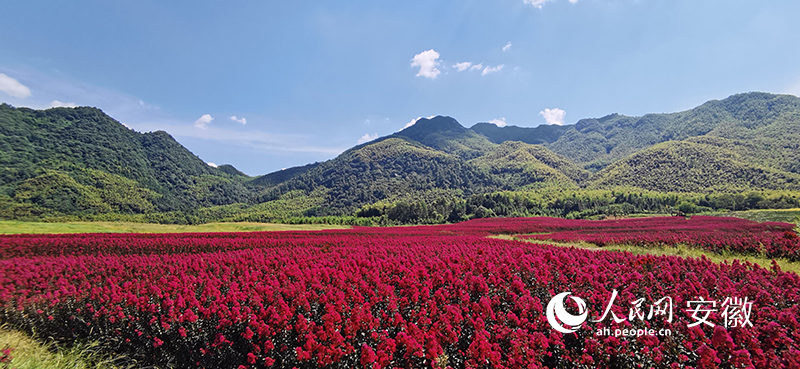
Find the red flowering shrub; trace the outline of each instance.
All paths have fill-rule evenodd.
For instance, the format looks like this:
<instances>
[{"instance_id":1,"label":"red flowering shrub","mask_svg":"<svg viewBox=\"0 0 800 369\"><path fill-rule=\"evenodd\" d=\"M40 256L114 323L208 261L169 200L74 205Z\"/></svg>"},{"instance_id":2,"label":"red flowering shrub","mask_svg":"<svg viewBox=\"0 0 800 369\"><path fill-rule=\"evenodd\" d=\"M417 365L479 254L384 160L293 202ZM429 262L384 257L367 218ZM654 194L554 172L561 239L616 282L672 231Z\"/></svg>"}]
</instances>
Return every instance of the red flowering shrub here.
<instances>
[{"instance_id":1,"label":"red flowering shrub","mask_svg":"<svg viewBox=\"0 0 800 369\"><path fill-rule=\"evenodd\" d=\"M524 238L566 242L585 241L602 246L613 244L624 244L647 247L652 246L674 246L678 244L685 244L715 252L730 251L749 254L762 254L768 257L782 257L794 261L800 261L800 240L792 229L794 225L786 223L760 223L743 219L724 217L694 216L690 219L679 217L666 217L631 219L608 221L574 221L557 226L543 227L533 232L549 232L545 234L522 236Z\"/></svg>"},{"instance_id":2,"label":"red flowering shrub","mask_svg":"<svg viewBox=\"0 0 800 369\"><path fill-rule=\"evenodd\" d=\"M9 368L11 362L13 358L11 354L12 349L7 347L6 347L1 350L0 351L0 368Z\"/></svg>"},{"instance_id":3,"label":"red flowering shrub","mask_svg":"<svg viewBox=\"0 0 800 369\"><path fill-rule=\"evenodd\" d=\"M301 367L479 367L491 368L548 367L610 368L674 366L784 368L800 368L800 278L797 274L765 269L748 263L716 264L703 260L598 252L486 238L488 234L566 231L582 224L601 229L604 223L535 218L482 220L447 226L350 229L337 231L183 234L157 235L124 234L0 236L0 322L64 341L91 340L105 342L109 349L158 366L224 368ZM675 301L674 319L630 320L620 323L588 320L574 333L563 334L553 329L544 314L551 297L566 290L584 299L593 320L603 312L615 289L619 294L610 314L627 318L629 302L642 298L652 302L668 295ZM751 325L726 328L704 324L688 327L694 320L685 305L698 297L719 301L735 296L753 302ZM615 337L594 334L604 328L671 329L670 336ZM719 323L728 318L715 310L708 319Z\"/></svg>"}]
</instances>

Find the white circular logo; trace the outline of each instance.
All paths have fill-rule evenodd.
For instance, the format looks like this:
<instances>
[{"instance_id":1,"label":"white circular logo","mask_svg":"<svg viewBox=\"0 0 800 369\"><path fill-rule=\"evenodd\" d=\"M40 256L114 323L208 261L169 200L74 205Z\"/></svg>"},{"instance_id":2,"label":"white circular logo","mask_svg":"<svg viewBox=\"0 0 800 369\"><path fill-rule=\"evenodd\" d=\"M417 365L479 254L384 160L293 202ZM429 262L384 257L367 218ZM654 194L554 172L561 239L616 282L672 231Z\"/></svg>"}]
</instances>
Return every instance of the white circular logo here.
<instances>
[{"instance_id":1,"label":"white circular logo","mask_svg":"<svg viewBox=\"0 0 800 369\"><path fill-rule=\"evenodd\" d=\"M548 304L546 308L546 316L551 326L558 331L564 333L571 333L576 331L582 323L586 321L588 314L585 301L579 297L569 296L578 306L579 315L573 315L567 312L564 305L564 299L572 293L570 292L563 292L553 297ZM564 328L564 325L571 327L569 328Z\"/></svg>"}]
</instances>

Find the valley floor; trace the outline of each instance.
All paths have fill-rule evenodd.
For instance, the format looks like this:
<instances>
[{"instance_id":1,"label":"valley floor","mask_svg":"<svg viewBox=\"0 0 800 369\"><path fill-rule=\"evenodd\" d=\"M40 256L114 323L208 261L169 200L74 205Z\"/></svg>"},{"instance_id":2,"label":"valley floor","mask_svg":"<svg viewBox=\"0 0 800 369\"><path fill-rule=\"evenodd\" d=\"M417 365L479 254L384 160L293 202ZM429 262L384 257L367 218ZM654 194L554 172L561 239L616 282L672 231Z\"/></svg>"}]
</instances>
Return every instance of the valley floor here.
<instances>
[{"instance_id":1,"label":"valley floor","mask_svg":"<svg viewBox=\"0 0 800 369\"><path fill-rule=\"evenodd\" d=\"M280 247L264 247L263 253L277 252L262 260L243 266L238 265L249 261L255 254L246 247L242 250L236 249L243 245L235 242L228 247L219 246L220 253L211 260L204 259L203 248L191 249L202 245L189 244L186 255L171 254L160 248L146 249L157 245L144 246L140 249L130 249L115 243L112 249L99 252L89 247L79 250L65 246L62 241L80 239L75 236L51 236L54 247L35 247L34 242L24 241L30 236L8 237L6 255L0 259L14 260L6 264L11 271L16 263L24 263L27 258L45 259L49 256L73 259L82 262L93 259L96 253L110 253L107 258L119 261L118 270L136 269L142 266L133 263L124 268L123 263L130 259L144 260L151 256L159 258L159 266L166 260L185 258L195 258L211 263L219 262L223 255L247 255L246 259L231 259L225 264L249 271L263 269L267 274L295 270L279 264L265 267L264 263L280 259L293 263L294 258L302 259L302 255L313 256L304 263L295 263L293 269L307 268L311 271L318 270L311 267L322 261L329 261L328 270L340 271L356 255L369 255L373 258L392 261L391 266L399 268L390 275L405 275L405 263L427 273L439 273L445 261L456 261L451 271L468 273L452 280L453 286L442 287L441 291L467 291L470 299L476 299L485 293L472 291L471 285L460 285L462 279L499 273L504 269L493 269L484 265L503 265L506 269L514 261L509 255L537 256L517 266L516 277L529 275L535 272L545 279L554 278L562 273L580 275L581 268L570 271L575 266L563 260L582 260L608 277L611 282L622 275L641 273L663 282L662 269L680 267L682 275L689 273L697 274L711 269L715 272L703 278L708 278L716 273L726 278L708 282L721 287L734 276L744 276L764 284L760 292L777 298L796 289L790 285L798 280L791 273L800 274L800 261L797 257L798 236L787 223L779 231L775 225L761 224L742 220L697 216L686 220L682 217L663 217L643 219L630 219L602 221L570 220L546 218L484 219L444 226L379 228L365 228L339 232L339 239L325 231L318 234L300 232L273 236ZM8 363L0 351L0 368L12 367L17 369L34 368L103 368L119 368L118 363L123 361L130 367L131 361L110 359L107 351L103 352L97 343L82 343L70 348L53 346L46 329L51 329L51 334L60 333L44 319L36 319L37 314L43 317L48 314L58 315L59 311L51 306L46 312L30 310L21 327L39 333L35 340L25 333L6 326L0 326L0 350L12 348L10 366L3 366ZM232 232L294 230L316 230L348 227L320 225L297 225L254 223L213 223L195 226L108 222L43 223L8 221L0 221L0 233L75 233L98 232L161 233L196 232ZM470 351L463 353L454 348L455 342L440 351L445 362L450 355L456 367L466 366L467 356L475 354ZM176 341L181 341L175 334L169 335L170 328L157 328L147 337L157 344L149 343L141 348L154 352L162 343L158 337L170 337ZM732 249L715 247L709 250L698 248L699 245L711 244L709 240L720 241L721 246L730 245L751 246L749 255L736 251L749 248ZM747 215L773 220L775 216L795 215L798 209L788 211L747 212ZM775 246L788 247L782 255L789 255L786 259L778 257L773 259L766 256L768 252L778 256L780 250L761 245L764 249L759 253L757 245L761 242L772 241ZM643 231L645 225L650 225L651 229L686 237L680 239L676 238L650 239L650 231ZM363 264L362 275L349 276L349 282L364 279L376 266L356 257ZM496 296L511 296L516 287L502 285L503 280L491 282L498 291L507 291ZM674 281L676 289L657 290L654 294L687 294L685 286ZM695 344L707 341L705 337L693 338L686 332L677 331L679 340ZM567 290L586 287L579 283L575 284L569 279L564 280L552 279L560 283L557 287ZM639 247L624 243L591 243L595 238L599 241L629 239L639 242ZM524 279L530 286L522 285L521 290L536 291L542 289L530 279ZM482 305L472 304L463 313L478 316ZM134 312L130 309L129 314L139 314L137 321L158 316L144 311ZM217 277L216 272L207 275L190 271L186 276L203 275L211 282ZM225 334L231 337L243 337L248 334L229 329ZM498 319L492 332L500 332L504 324L512 324ZM237 234L237 238L251 238L263 242L260 235ZM170 235L155 237L195 239L194 235ZM336 288L348 284L340 280L335 280L326 287ZM136 237L136 235L94 235L107 238ZM221 243L229 241L222 235L214 235L210 238ZM740 262L751 263L764 267L766 271L754 266L734 266ZM459 306L461 300L449 295L449 303ZM651 258L638 255L675 256L680 258ZM148 295L152 292L131 290L132 296L139 294ZM533 362L543 362L545 356L528 358ZM38 296L28 296L29 300L22 298L13 301L34 301ZM375 237L392 244L386 245L375 243ZM737 349L748 349L742 342L736 341ZM756 324L757 334L763 334L765 328ZM441 249L451 253L449 257L440 257ZM621 360L637 361L628 356L620 354ZM651 288L656 289L670 283L656 283ZM498 309L512 304L496 304L491 308ZM540 300L550 298L546 292L543 296L533 296ZM397 288L400 297L406 299L404 290ZM539 270L527 270L530 265L539 265ZM12 294L6 294L7 303L11 306ZM391 290L370 287L370 291L387 291ZM207 339L195 332L198 342ZM299 245L293 244L295 238L304 240ZM640 344L636 339L626 341L633 345ZM762 321L774 321L774 317L766 316ZM708 335L720 333L715 330L704 332ZM23 287L27 282L20 280L16 284ZM560 266L551 268L549 264L559 262ZM667 246L666 240L675 242L674 246ZM169 321L175 325L181 325L183 321ZM362 362L372 357L360 355ZM86 245L79 241L73 241L82 248ZM698 241L698 245L692 246L686 242ZM46 275L49 271L44 268L39 275ZM786 353L775 351L776 358ZM508 241L531 242L526 245ZM500 338L490 336L498 342L505 342ZM489 303L489 299L480 298L481 302ZM7 317L16 313L6 310ZM728 244L726 240L743 241ZM106 283L104 279L90 283ZM387 254L372 254L378 250ZM387 286L396 279L388 279ZM760 238L767 233L771 238ZM776 268L790 273L779 273ZM190 328L196 327L190 324L183 324ZM64 250L74 250L63 255ZM722 267L723 263L734 267ZM789 302L785 310L791 310ZM793 341L787 347L795 347ZM362 348L369 345L360 342ZM792 328L786 328L791 335ZM674 362L680 359L668 358ZM552 234L554 240L547 239ZM694 351L684 351L689 355ZM734 237L727 240L726 235ZM314 264L306 262L313 259ZM792 367L790 363L782 366ZM706 240L704 234L710 234ZM788 283L788 287L779 284ZM83 317L89 320L91 315ZM612 345L606 341L603 345ZM425 257L418 257L420 252ZM563 363L554 365L562 367ZM618 285L611 283L612 288ZM17 290L21 294L25 290ZM644 289L636 293L644 293ZM88 263L86 268L92 268ZM153 268L150 273L156 273ZM665 345L671 344L665 340ZM390 264L381 264L385 267ZM386 295L390 298L395 295ZM370 294L361 290L366 295Z\"/></svg>"}]
</instances>

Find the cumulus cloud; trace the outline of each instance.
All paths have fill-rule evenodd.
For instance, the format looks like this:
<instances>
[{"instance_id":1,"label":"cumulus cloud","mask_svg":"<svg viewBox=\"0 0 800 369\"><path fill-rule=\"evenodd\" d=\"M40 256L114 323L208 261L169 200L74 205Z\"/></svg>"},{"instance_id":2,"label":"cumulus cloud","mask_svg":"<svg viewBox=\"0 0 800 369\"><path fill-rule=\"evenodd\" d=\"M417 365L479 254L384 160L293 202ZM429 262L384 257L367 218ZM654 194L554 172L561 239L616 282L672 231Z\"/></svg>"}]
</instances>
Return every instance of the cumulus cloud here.
<instances>
[{"instance_id":1,"label":"cumulus cloud","mask_svg":"<svg viewBox=\"0 0 800 369\"><path fill-rule=\"evenodd\" d=\"M402 128L404 129L413 126L415 123L421 119L424 119L421 116L414 119L413 119ZM426 119L431 119L435 117L435 115L431 115L433 116L426 117Z\"/></svg>"},{"instance_id":2,"label":"cumulus cloud","mask_svg":"<svg viewBox=\"0 0 800 369\"><path fill-rule=\"evenodd\" d=\"M247 123L247 121L245 117L237 118L235 115L230 117L231 120L242 124L242 125L246 125Z\"/></svg>"},{"instance_id":3,"label":"cumulus cloud","mask_svg":"<svg viewBox=\"0 0 800 369\"><path fill-rule=\"evenodd\" d=\"M563 110L556 108L551 109L547 108L542 111L538 112L545 120L547 124L552 125L564 125L564 119L566 112Z\"/></svg>"},{"instance_id":4,"label":"cumulus cloud","mask_svg":"<svg viewBox=\"0 0 800 369\"><path fill-rule=\"evenodd\" d=\"M455 68L460 72L468 69L473 64L470 62L461 62L453 65L454 69Z\"/></svg>"},{"instance_id":5,"label":"cumulus cloud","mask_svg":"<svg viewBox=\"0 0 800 369\"><path fill-rule=\"evenodd\" d=\"M432 49L424 51L414 56L412 60L411 66L420 68L419 72L415 75L427 78L434 79L442 72L436 67L439 63L437 60L439 58L440 54Z\"/></svg>"},{"instance_id":6,"label":"cumulus cloud","mask_svg":"<svg viewBox=\"0 0 800 369\"><path fill-rule=\"evenodd\" d=\"M484 76L490 73L493 73L502 70L504 67L504 65L502 64L494 67L490 67L488 66L484 68L481 74L481 75L485 75Z\"/></svg>"},{"instance_id":7,"label":"cumulus cloud","mask_svg":"<svg viewBox=\"0 0 800 369\"><path fill-rule=\"evenodd\" d=\"M488 123L494 124L499 127L505 127L507 124L504 117L502 117L498 119L493 119Z\"/></svg>"},{"instance_id":8,"label":"cumulus cloud","mask_svg":"<svg viewBox=\"0 0 800 369\"><path fill-rule=\"evenodd\" d=\"M218 166L218 165L212 162L209 162L206 164L212 167L217 168Z\"/></svg>"},{"instance_id":9,"label":"cumulus cloud","mask_svg":"<svg viewBox=\"0 0 800 369\"><path fill-rule=\"evenodd\" d=\"M25 98L31 96L31 92L29 88L21 83L15 79L6 75L7 74L0 73L0 91L4 92L9 95L13 97L20 98Z\"/></svg>"},{"instance_id":10,"label":"cumulus cloud","mask_svg":"<svg viewBox=\"0 0 800 369\"><path fill-rule=\"evenodd\" d=\"M62 102L58 100L54 100L49 104L49 108L64 107L73 108L78 106L77 104L69 102L69 103Z\"/></svg>"},{"instance_id":11,"label":"cumulus cloud","mask_svg":"<svg viewBox=\"0 0 800 369\"><path fill-rule=\"evenodd\" d=\"M510 42L508 42L502 49L503 52L505 52L509 50L512 46L512 43Z\"/></svg>"},{"instance_id":12,"label":"cumulus cloud","mask_svg":"<svg viewBox=\"0 0 800 369\"><path fill-rule=\"evenodd\" d=\"M371 135L367 133L368 134L364 134L357 142L359 144L360 144L371 141L377 138L378 137L377 133Z\"/></svg>"},{"instance_id":13,"label":"cumulus cloud","mask_svg":"<svg viewBox=\"0 0 800 369\"><path fill-rule=\"evenodd\" d=\"M204 114L198 119L194 122L194 126L201 129L206 129L207 127L214 119L210 114Z\"/></svg>"},{"instance_id":14,"label":"cumulus cloud","mask_svg":"<svg viewBox=\"0 0 800 369\"><path fill-rule=\"evenodd\" d=\"M555 1L553 0L523 0L524 3L529 4L537 8L541 9L544 4L548 2ZM574 4L578 2L578 0L569 0L570 3Z\"/></svg>"},{"instance_id":15,"label":"cumulus cloud","mask_svg":"<svg viewBox=\"0 0 800 369\"><path fill-rule=\"evenodd\" d=\"M479 70L483 69L483 65L480 63L475 65L474 65L470 67L470 70Z\"/></svg>"}]
</instances>

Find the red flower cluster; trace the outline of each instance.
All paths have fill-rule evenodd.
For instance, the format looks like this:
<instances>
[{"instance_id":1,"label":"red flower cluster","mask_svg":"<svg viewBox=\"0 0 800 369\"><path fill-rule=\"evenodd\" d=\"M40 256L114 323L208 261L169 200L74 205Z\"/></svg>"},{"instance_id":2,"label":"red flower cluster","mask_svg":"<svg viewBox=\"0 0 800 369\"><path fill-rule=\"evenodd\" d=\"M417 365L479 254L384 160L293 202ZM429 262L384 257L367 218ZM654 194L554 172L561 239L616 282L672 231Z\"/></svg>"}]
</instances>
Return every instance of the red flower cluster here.
<instances>
[{"instance_id":1,"label":"red flower cluster","mask_svg":"<svg viewBox=\"0 0 800 369\"><path fill-rule=\"evenodd\" d=\"M741 253L764 255L771 258L782 257L794 261L800 261L800 239L792 229L794 225L786 223L760 223L742 219L726 217L694 216L688 219L681 217L666 217L631 219L608 221L574 221L540 228L537 232L553 232L522 237L524 238L567 242L586 241L602 246L613 244L623 244L647 247L658 246L674 246L681 243L715 252L731 251Z\"/></svg>"},{"instance_id":2,"label":"red flower cluster","mask_svg":"<svg viewBox=\"0 0 800 369\"><path fill-rule=\"evenodd\" d=\"M0 351L0 368L8 368L13 358L11 354L12 348L6 347L1 350Z\"/></svg>"},{"instance_id":3,"label":"red flower cluster","mask_svg":"<svg viewBox=\"0 0 800 369\"><path fill-rule=\"evenodd\" d=\"M226 368L299 367L467 367L471 368L570 367L594 368L690 366L700 368L731 367L800 368L800 278L797 274L765 269L748 263L714 264L707 260L644 256L552 247L483 237L489 234L538 232L568 229L581 221L535 218L478 220L450 226L367 228L336 231L142 235L0 236L0 322L66 341L90 339L106 343L110 349L159 366ZM642 297L650 303L668 295L675 301L675 320L586 321L575 333L563 334L550 327L544 309L552 297L567 290L584 299L593 319L601 315L615 289L619 291L612 313L626 317L631 302ZM685 303L698 297L720 301L732 296L752 300L751 327L694 326ZM671 336L613 337L594 334L603 327L669 329ZM724 319L718 311L710 313L709 320L720 322Z\"/></svg>"}]
</instances>

